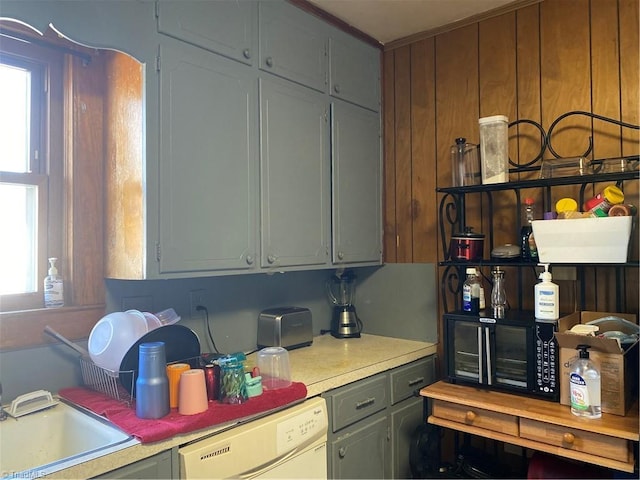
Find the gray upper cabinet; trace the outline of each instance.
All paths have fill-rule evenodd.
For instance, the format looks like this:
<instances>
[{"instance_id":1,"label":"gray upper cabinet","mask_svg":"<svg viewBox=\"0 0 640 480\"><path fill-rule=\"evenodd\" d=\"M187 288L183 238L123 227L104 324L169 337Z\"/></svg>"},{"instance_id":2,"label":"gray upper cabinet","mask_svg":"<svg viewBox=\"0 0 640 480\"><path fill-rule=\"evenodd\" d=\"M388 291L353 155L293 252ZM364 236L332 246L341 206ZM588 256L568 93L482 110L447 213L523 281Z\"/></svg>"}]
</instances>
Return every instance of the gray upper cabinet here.
<instances>
[{"instance_id":1,"label":"gray upper cabinet","mask_svg":"<svg viewBox=\"0 0 640 480\"><path fill-rule=\"evenodd\" d=\"M380 118L377 113L337 100L332 103L332 258L333 264L381 263L382 259L381 190L381 172L382 168L381 153Z\"/></svg>"},{"instance_id":2,"label":"gray upper cabinet","mask_svg":"<svg viewBox=\"0 0 640 480\"><path fill-rule=\"evenodd\" d=\"M380 111L380 50L377 48L336 29L332 29L329 41L330 61L330 81L329 92L333 96L375 111Z\"/></svg>"},{"instance_id":3,"label":"gray upper cabinet","mask_svg":"<svg viewBox=\"0 0 640 480\"><path fill-rule=\"evenodd\" d=\"M257 57L257 2L252 0L221 0L213 1L191 0L171 1L163 0L156 3L156 13L158 24L158 31L247 64L252 65Z\"/></svg>"},{"instance_id":4,"label":"gray upper cabinet","mask_svg":"<svg viewBox=\"0 0 640 480\"><path fill-rule=\"evenodd\" d=\"M322 92L326 92L328 71L327 62L327 45L328 37L326 24L320 20L304 12L300 9L286 2L265 1L259 3L259 55L260 59L259 66L263 70L309 87Z\"/></svg>"},{"instance_id":5,"label":"gray upper cabinet","mask_svg":"<svg viewBox=\"0 0 640 480\"><path fill-rule=\"evenodd\" d=\"M240 270L254 268L256 260L257 204L257 121L258 93L257 79L247 67L197 48L167 38L160 47L159 70L160 133L159 198L159 274L221 270Z\"/></svg>"},{"instance_id":6,"label":"gray upper cabinet","mask_svg":"<svg viewBox=\"0 0 640 480\"><path fill-rule=\"evenodd\" d=\"M325 96L295 84L273 77L260 78L261 130L261 154L260 158L261 186L261 266L267 268L325 265L329 263L330 219L329 207L330 197L328 106Z\"/></svg>"}]
</instances>

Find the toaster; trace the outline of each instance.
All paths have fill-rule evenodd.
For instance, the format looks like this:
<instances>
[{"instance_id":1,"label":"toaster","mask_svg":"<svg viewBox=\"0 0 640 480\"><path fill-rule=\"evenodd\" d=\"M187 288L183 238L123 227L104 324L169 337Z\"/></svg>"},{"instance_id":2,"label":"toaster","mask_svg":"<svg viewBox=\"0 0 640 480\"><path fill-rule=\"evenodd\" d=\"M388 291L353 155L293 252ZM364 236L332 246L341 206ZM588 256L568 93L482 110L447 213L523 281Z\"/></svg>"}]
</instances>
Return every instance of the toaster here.
<instances>
[{"instance_id":1,"label":"toaster","mask_svg":"<svg viewBox=\"0 0 640 480\"><path fill-rule=\"evenodd\" d=\"M260 313L258 319L257 342L258 348L269 347L282 347L289 350L305 346L311 345L313 340L312 321L312 316L309 309L300 307L278 307L265 310Z\"/></svg>"}]
</instances>

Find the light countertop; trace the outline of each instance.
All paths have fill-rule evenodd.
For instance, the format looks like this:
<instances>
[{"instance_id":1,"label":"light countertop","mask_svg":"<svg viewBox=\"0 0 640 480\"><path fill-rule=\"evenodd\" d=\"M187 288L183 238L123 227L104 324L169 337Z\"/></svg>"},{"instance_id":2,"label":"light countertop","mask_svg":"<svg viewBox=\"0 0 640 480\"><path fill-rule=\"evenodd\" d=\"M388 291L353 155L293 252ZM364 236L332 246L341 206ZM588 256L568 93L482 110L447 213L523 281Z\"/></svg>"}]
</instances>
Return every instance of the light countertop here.
<instances>
[{"instance_id":1,"label":"light countertop","mask_svg":"<svg viewBox=\"0 0 640 480\"><path fill-rule=\"evenodd\" d=\"M313 397L330 390L431 355L436 353L436 344L432 343L363 334L361 338L347 339L336 339L328 334L315 337L311 346L293 350L289 352L292 380L304 383L307 387L307 397ZM231 428L241 421L228 424L219 425L174 437L160 442L136 445L49 475L45 478L75 479L96 476L167 450ZM256 363L256 354L248 355L247 363L250 367Z\"/></svg>"}]
</instances>

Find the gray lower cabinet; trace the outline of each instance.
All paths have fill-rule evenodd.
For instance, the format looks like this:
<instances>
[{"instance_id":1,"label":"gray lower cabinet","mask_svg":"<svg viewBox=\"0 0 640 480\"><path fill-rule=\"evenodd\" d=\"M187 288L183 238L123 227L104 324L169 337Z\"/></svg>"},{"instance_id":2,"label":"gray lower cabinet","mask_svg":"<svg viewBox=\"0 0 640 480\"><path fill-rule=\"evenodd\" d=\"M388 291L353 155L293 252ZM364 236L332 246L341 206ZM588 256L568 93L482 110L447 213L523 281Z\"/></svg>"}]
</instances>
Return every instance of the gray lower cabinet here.
<instances>
[{"instance_id":1,"label":"gray lower cabinet","mask_svg":"<svg viewBox=\"0 0 640 480\"><path fill-rule=\"evenodd\" d=\"M389 372L390 388L391 392L389 409L391 430L391 450L392 478L397 479L411 478L409 459L409 450L412 436L417 426L426 422L425 401L418 393L421 388L436 381L436 356L432 355L395 369Z\"/></svg>"},{"instance_id":2,"label":"gray lower cabinet","mask_svg":"<svg viewBox=\"0 0 640 480\"><path fill-rule=\"evenodd\" d=\"M389 478L390 452L387 438L389 430L389 419L384 410L341 431L339 435L328 444L328 454L330 467L329 471L329 478L336 479L364 479Z\"/></svg>"},{"instance_id":3,"label":"gray lower cabinet","mask_svg":"<svg viewBox=\"0 0 640 480\"><path fill-rule=\"evenodd\" d=\"M410 478L409 449L412 434L418 425L425 422L422 398L416 396L419 389L435 381L435 356L430 356L380 374L375 375L327 392L322 395L327 401L329 416L328 453L328 470L330 478L340 479L355 478Z\"/></svg>"},{"instance_id":4,"label":"gray lower cabinet","mask_svg":"<svg viewBox=\"0 0 640 480\"><path fill-rule=\"evenodd\" d=\"M101 479L166 479L179 478L177 448L159 453L155 455L98 476L92 478Z\"/></svg>"},{"instance_id":5,"label":"gray lower cabinet","mask_svg":"<svg viewBox=\"0 0 640 480\"><path fill-rule=\"evenodd\" d=\"M411 398L392 408L390 416L391 431L393 432L391 454L392 469L393 473L392 478L397 479L403 479L412 478L409 460L409 455L412 436L418 425L425 422L426 417L424 413L424 400L421 398Z\"/></svg>"}]
</instances>

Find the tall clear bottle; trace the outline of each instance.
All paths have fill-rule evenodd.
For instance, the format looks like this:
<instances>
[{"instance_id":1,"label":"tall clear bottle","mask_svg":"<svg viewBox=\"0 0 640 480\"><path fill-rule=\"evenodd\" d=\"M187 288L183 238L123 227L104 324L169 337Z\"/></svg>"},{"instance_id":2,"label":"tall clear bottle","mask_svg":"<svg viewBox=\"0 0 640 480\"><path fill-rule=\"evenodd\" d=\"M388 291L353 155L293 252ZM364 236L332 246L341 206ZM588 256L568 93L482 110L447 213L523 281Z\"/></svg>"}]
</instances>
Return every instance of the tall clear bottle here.
<instances>
[{"instance_id":1,"label":"tall clear bottle","mask_svg":"<svg viewBox=\"0 0 640 480\"><path fill-rule=\"evenodd\" d=\"M504 318L507 303L506 298L506 294L504 286L504 272L499 267L495 267L492 271L492 283L493 283L491 295L491 305L494 319L500 319Z\"/></svg>"},{"instance_id":2,"label":"tall clear bottle","mask_svg":"<svg viewBox=\"0 0 640 480\"><path fill-rule=\"evenodd\" d=\"M535 218L535 200L531 198L524 198L523 211L522 217L523 223L521 230L520 241L521 257L523 261L538 262L538 254L532 227L532 223Z\"/></svg>"},{"instance_id":3,"label":"tall clear bottle","mask_svg":"<svg viewBox=\"0 0 640 480\"><path fill-rule=\"evenodd\" d=\"M466 269L466 274L467 276L462 288L463 297L463 301L462 303L464 312L478 315L480 308L480 284L477 275L476 269L472 267Z\"/></svg>"},{"instance_id":4,"label":"tall clear bottle","mask_svg":"<svg viewBox=\"0 0 640 480\"><path fill-rule=\"evenodd\" d=\"M601 418L602 413L601 408L601 382L600 373L595 364L589 359L588 345L578 345L579 357L572 365L569 379L570 381L570 395L571 413L577 416L593 419Z\"/></svg>"}]
</instances>

